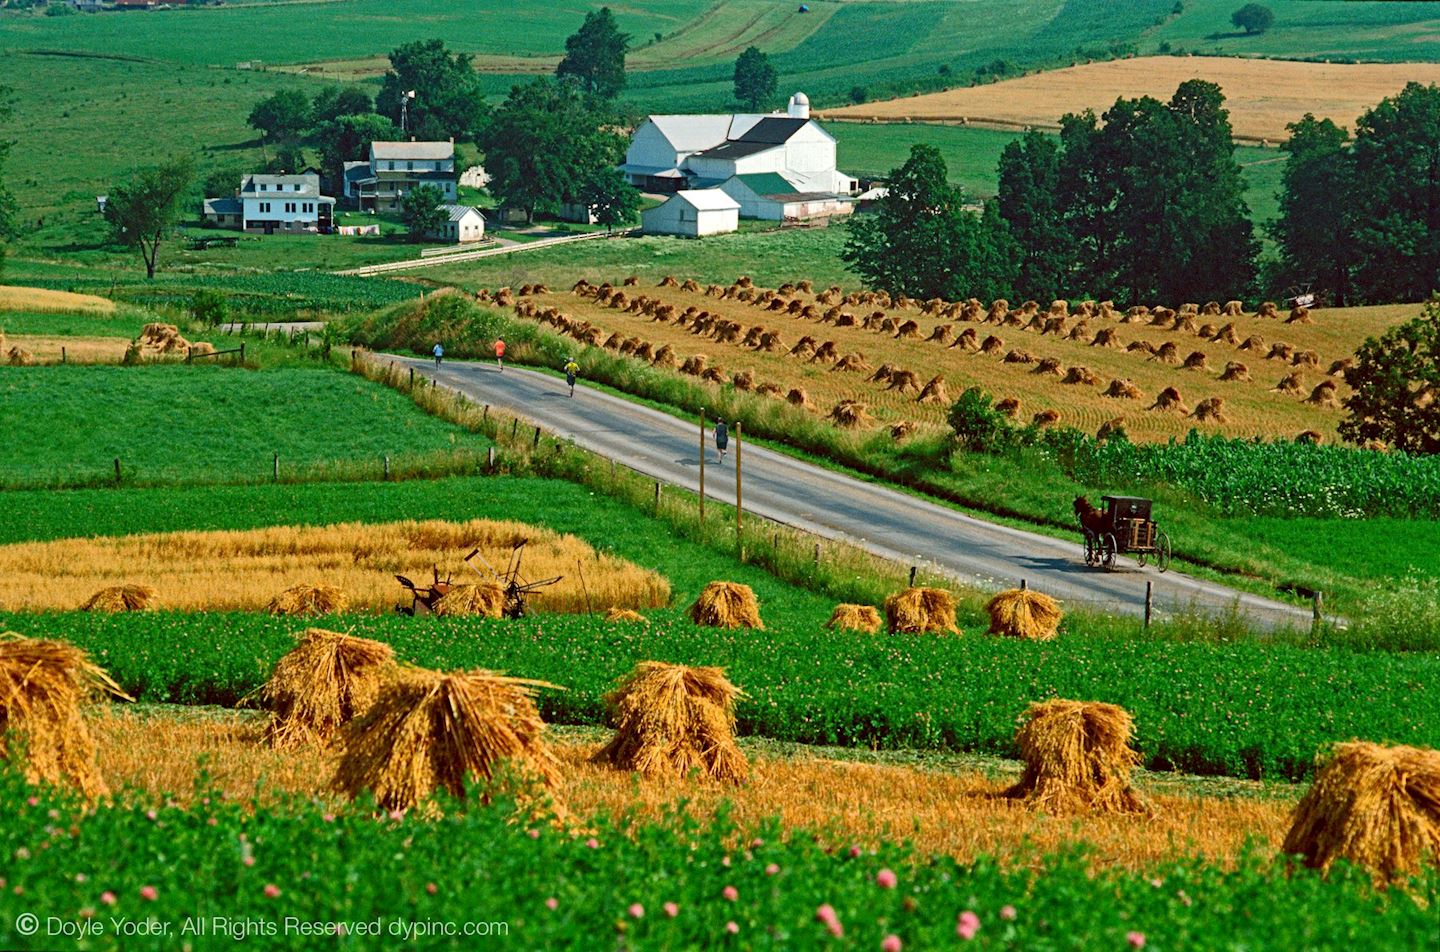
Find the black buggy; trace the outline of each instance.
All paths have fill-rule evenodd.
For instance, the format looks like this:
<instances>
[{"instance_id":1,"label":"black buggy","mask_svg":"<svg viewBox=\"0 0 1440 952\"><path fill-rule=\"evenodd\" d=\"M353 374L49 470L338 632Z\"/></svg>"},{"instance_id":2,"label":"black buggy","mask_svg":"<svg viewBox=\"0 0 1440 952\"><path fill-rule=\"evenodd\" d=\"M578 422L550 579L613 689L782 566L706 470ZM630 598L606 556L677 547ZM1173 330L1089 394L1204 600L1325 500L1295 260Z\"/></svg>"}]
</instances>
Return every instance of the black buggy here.
<instances>
[{"instance_id":1,"label":"black buggy","mask_svg":"<svg viewBox=\"0 0 1440 952\"><path fill-rule=\"evenodd\" d=\"M1152 559L1160 572L1168 571L1171 559L1171 540L1151 518L1152 501L1146 498L1119 496L1103 496L1104 509L1082 518L1085 541L1085 560L1088 565L1113 569L1118 554L1134 554L1142 568Z\"/></svg>"}]
</instances>

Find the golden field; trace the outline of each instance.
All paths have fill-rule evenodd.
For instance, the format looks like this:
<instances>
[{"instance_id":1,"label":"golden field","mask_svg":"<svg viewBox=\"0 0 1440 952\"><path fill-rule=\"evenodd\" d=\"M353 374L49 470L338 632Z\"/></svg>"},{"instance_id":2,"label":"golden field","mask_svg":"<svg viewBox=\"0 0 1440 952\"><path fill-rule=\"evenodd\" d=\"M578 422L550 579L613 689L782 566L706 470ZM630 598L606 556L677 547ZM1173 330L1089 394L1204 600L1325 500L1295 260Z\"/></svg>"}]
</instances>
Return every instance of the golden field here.
<instances>
[{"instance_id":1,"label":"golden field","mask_svg":"<svg viewBox=\"0 0 1440 952\"><path fill-rule=\"evenodd\" d=\"M1165 102L1186 79L1203 79L1220 85L1236 138L1277 142L1289 138L1285 127L1309 112L1354 131L1356 117L1384 98L1398 94L1407 82L1440 83L1440 64L1412 63L1378 64L1336 64L1220 57L1151 56L1088 64L1036 73L992 84L826 110L824 116L833 118L949 122L994 122L1026 126L1053 127L1062 115L1091 109L1100 114L1121 97L1132 98L1147 95Z\"/></svg>"},{"instance_id":2,"label":"golden field","mask_svg":"<svg viewBox=\"0 0 1440 952\"><path fill-rule=\"evenodd\" d=\"M752 769L751 783L739 788L695 781L649 780L590 762L602 744L599 733L564 731L555 745L564 776L557 798L580 819L601 812L653 821L683 800L691 813L705 817L727 802L740 829L748 832L768 817L780 816L787 826L823 829L837 846L878 846L882 841L911 840L922 853L951 855L963 861L988 853L1016 863L1076 841L1093 845L1095 863L1150 870L1170 859L1198 855L1226 866L1233 862L1249 837L1278 849L1299 791L1234 781L1218 796L1196 796L1175 780L1142 776L1139 785L1157 810L1154 817L1103 815L1049 817L997 796L1019 776L1018 764L991 776L972 768L923 769L826 758L821 751L765 752L741 739ZM344 803L327 790L335 755L322 749L275 750L263 742L265 714L234 712L189 716L138 713L116 708L95 722L100 770L114 790L130 789L148 800L191 796L198 763L228 797L242 800L268 790L332 799L339 810Z\"/></svg>"},{"instance_id":3,"label":"golden field","mask_svg":"<svg viewBox=\"0 0 1440 952\"><path fill-rule=\"evenodd\" d=\"M38 364L55 364L64 361L72 363L119 363L123 358L130 344L128 339L120 337L83 337L36 335L0 335L0 361L13 348L19 348L31 353Z\"/></svg>"},{"instance_id":4,"label":"golden field","mask_svg":"<svg viewBox=\"0 0 1440 952\"><path fill-rule=\"evenodd\" d=\"M38 288L0 285L0 312L17 310L78 312L100 314L113 314L116 309L115 303L108 299L97 296Z\"/></svg>"},{"instance_id":5,"label":"golden field","mask_svg":"<svg viewBox=\"0 0 1440 952\"><path fill-rule=\"evenodd\" d=\"M0 608L9 611L72 610L101 588L125 584L150 586L158 592L158 608L189 611L261 610L281 591L300 584L338 585L349 597L351 611L386 611L410 600L393 577L401 573L421 585L429 585L433 566L459 584L480 579L461 559L477 546L482 552L471 564L484 573L487 561L497 573L505 573L513 543L526 538L521 577L531 581L561 575L561 581L532 595L531 606L538 611L585 612L588 600L597 612L612 606L642 610L667 604L670 594L668 582L658 574L594 549L580 539L520 523L476 519L464 522L414 521L379 524L350 523L321 527L277 527L245 531L180 532L112 537L77 538L0 546Z\"/></svg>"},{"instance_id":6,"label":"golden field","mask_svg":"<svg viewBox=\"0 0 1440 952\"><path fill-rule=\"evenodd\" d=\"M965 388L978 385L1000 400L1017 400L1016 420L1040 419L1093 432L1108 421L1121 420L1132 440L1157 441L1182 436L1191 428L1230 436L1292 438L1307 430L1333 441L1348 390L1335 364L1350 357L1361 340L1419 313L1419 305L1322 310L1308 314L1309 323L1290 323L1284 309L1277 317L1208 315L1127 317L1121 308L1086 318L1072 314L1047 330L1048 305L1028 314L1018 303L1005 317L988 317L988 305L978 315L936 316L917 302L833 304L800 290L781 295L755 289L753 302L717 296L723 289L624 286L627 307L608 306L590 294L548 291L517 300L516 312L583 336L586 325L600 329L590 340L626 352L639 343L671 348L677 370L699 354L718 387L747 372L753 388L770 383L775 400L787 400L792 389L803 390L810 410L826 416L843 400L860 401L869 417L856 430L907 421L934 428L943 426L950 402ZM694 316L741 325L739 334L695 333ZM901 384L869 379L886 364L914 375ZM666 320L631 307L638 295L672 312ZM1179 391L1181 407L1157 408L1157 397L1168 387ZM925 399L921 388L938 377L944 392ZM1243 379L1221 379L1231 363L1244 365ZM788 353L805 337L813 339L815 352ZM1202 402L1219 399L1219 418L1199 410ZM756 340L765 331L780 335L768 351ZM836 365L850 354L859 370ZM771 311L767 296L787 306ZM1116 396L1114 386L1134 396Z\"/></svg>"}]
</instances>

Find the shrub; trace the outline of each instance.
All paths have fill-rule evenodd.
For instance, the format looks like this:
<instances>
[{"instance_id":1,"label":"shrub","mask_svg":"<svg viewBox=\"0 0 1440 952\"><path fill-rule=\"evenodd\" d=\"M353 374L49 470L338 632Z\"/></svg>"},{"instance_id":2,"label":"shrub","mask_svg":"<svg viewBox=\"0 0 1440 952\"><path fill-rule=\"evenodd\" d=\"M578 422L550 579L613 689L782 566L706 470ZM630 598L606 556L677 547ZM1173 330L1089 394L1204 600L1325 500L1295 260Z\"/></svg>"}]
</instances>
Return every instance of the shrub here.
<instances>
[{"instance_id":1,"label":"shrub","mask_svg":"<svg viewBox=\"0 0 1440 952\"><path fill-rule=\"evenodd\" d=\"M991 452L1001 449L1013 442L1013 429L1005 417L994 407L992 397L981 389L972 387L965 390L952 405L948 413L947 420L959 446L967 450Z\"/></svg>"}]
</instances>

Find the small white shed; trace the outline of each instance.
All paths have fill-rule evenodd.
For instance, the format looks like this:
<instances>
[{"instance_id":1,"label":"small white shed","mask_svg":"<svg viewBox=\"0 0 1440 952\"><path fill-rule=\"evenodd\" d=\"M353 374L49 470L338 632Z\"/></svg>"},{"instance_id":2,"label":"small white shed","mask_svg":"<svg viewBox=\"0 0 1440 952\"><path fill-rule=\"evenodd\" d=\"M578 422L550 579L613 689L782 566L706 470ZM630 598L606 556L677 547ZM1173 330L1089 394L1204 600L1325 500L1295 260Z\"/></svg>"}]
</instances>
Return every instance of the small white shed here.
<instances>
[{"instance_id":1,"label":"small white shed","mask_svg":"<svg viewBox=\"0 0 1440 952\"><path fill-rule=\"evenodd\" d=\"M452 204L446 204L438 207L447 214L447 220L438 231L429 233L428 237L460 243L467 243L483 240L485 232L485 220L482 214L472 206Z\"/></svg>"},{"instance_id":2,"label":"small white shed","mask_svg":"<svg viewBox=\"0 0 1440 952\"><path fill-rule=\"evenodd\" d=\"M693 237L733 232L737 230L740 205L720 188L680 191L660 205L642 212L642 231L647 234L666 234Z\"/></svg>"}]
</instances>

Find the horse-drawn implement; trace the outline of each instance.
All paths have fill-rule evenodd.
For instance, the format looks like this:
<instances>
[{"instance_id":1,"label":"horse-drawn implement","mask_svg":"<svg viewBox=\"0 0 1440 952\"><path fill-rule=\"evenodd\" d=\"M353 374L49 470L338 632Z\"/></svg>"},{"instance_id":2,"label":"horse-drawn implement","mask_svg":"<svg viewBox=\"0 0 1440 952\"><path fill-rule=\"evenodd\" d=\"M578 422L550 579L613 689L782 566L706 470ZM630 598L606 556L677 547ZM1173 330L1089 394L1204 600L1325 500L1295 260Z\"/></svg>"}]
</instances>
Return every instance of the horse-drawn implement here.
<instances>
[{"instance_id":1,"label":"horse-drawn implement","mask_svg":"<svg viewBox=\"0 0 1440 952\"><path fill-rule=\"evenodd\" d=\"M561 576L528 582L520 576L520 570L524 547L528 540L521 540L513 546L506 572L502 575L492 568L477 547L461 560L483 579L488 578L471 560L479 558L504 593L503 617L510 619L522 618L527 614L529 596L540 589L561 581ZM455 587L450 574L442 581L436 568L432 568L432 585L423 587L418 586L409 578L398 574L394 577L413 599L409 606L397 605L396 612L407 615L427 615L435 612L437 603Z\"/></svg>"},{"instance_id":2,"label":"horse-drawn implement","mask_svg":"<svg viewBox=\"0 0 1440 952\"><path fill-rule=\"evenodd\" d=\"M1080 521L1084 535L1086 564L1113 570L1118 555L1126 554L1135 555L1142 568L1152 559L1160 572L1168 571L1171 559L1171 544L1168 536L1151 517L1152 501L1141 497L1102 496L1105 510L1096 509L1083 495L1075 499L1073 508Z\"/></svg>"}]
</instances>

